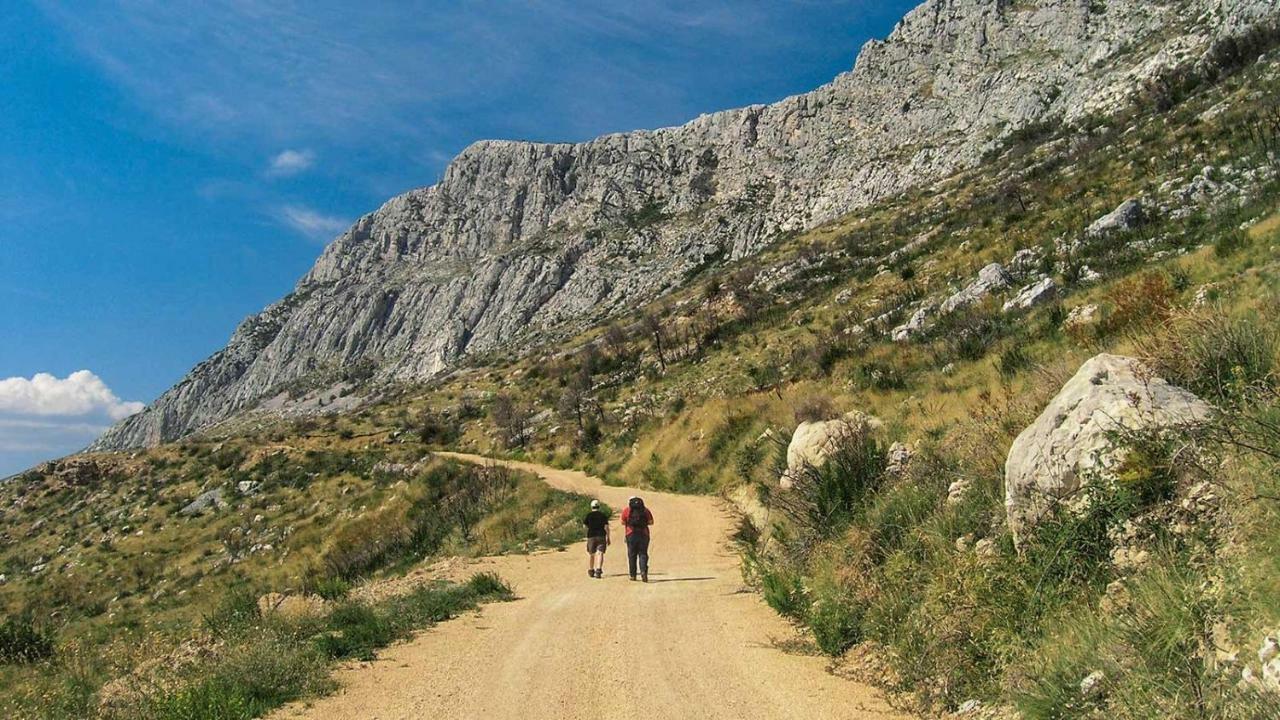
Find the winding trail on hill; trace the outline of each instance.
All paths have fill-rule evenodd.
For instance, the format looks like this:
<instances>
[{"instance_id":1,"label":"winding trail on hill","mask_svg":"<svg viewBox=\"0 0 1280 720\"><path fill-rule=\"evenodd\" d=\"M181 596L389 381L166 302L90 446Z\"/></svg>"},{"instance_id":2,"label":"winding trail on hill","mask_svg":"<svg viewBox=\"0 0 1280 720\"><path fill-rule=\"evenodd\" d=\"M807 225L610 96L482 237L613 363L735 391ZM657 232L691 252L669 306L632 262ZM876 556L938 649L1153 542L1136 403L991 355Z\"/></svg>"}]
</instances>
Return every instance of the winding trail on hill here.
<instances>
[{"instance_id":1,"label":"winding trail on hill","mask_svg":"<svg viewBox=\"0 0 1280 720\"><path fill-rule=\"evenodd\" d=\"M347 665L338 672L341 690L308 706L293 705L274 717L356 720L463 719L505 720L641 718L780 719L903 719L875 689L828 674L823 658L781 652L771 640L793 636L791 628L752 593L743 593L739 562L727 539L734 521L717 498L643 492L654 517L650 584L628 581L621 528L616 525L602 580L587 578L585 548L577 543L567 551L480 559L456 570L459 577L481 570L494 570L514 585L520 600L484 606L481 612L447 622L380 653L376 662ZM503 465L537 474L555 488L595 496L616 509L624 506L632 489L606 486L584 473L502 460ZM441 453L455 459L479 463L500 462L479 456Z\"/></svg>"}]
</instances>

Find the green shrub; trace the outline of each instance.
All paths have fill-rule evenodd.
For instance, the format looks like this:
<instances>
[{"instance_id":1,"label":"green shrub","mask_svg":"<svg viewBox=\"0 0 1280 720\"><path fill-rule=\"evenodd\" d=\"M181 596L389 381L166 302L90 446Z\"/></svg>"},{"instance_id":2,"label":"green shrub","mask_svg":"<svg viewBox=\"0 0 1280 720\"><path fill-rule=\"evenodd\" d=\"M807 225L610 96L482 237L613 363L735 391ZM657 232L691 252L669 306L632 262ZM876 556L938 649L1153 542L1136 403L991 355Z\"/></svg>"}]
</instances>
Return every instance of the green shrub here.
<instances>
[{"instance_id":1,"label":"green shrub","mask_svg":"<svg viewBox=\"0 0 1280 720\"><path fill-rule=\"evenodd\" d=\"M1277 355L1280 350L1280 339L1273 324L1264 323L1255 315L1231 317L1216 311L1178 315L1168 326L1166 331L1147 343L1144 352L1152 362L1156 372L1172 383L1189 389L1206 399L1222 404L1233 405L1247 399L1251 392L1261 386L1274 386Z\"/></svg>"},{"instance_id":2,"label":"green shrub","mask_svg":"<svg viewBox=\"0 0 1280 720\"><path fill-rule=\"evenodd\" d=\"M771 566L760 567L759 577L763 596L767 604L782 616L796 620L800 620L806 617L808 606L802 581L799 576L779 567Z\"/></svg>"},{"instance_id":3,"label":"green shrub","mask_svg":"<svg viewBox=\"0 0 1280 720\"><path fill-rule=\"evenodd\" d=\"M998 370L1003 377L1010 378L1031 365L1031 359L1021 344L1016 344L1009 347L1002 352L997 364Z\"/></svg>"},{"instance_id":4,"label":"green shrub","mask_svg":"<svg viewBox=\"0 0 1280 720\"><path fill-rule=\"evenodd\" d=\"M886 450L872 430L851 423L843 436L836 440L836 446L821 467L807 466L791 474L792 489L777 496L777 504L785 520L802 533L802 538L831 536L850 522L883 482L886 463Z\"/></svg>"},{"instance_id":5,"label":"green shrub","mask_svg":"<svg viewBox=\"0 0 1280 720\"><path fill-rule=\"evenodd\" d=\"M214 671L217 686L236 689L236 694L245 699L252 708L272 708L304 696L317 694L330 686L325 658L314 646L268 635L236 647L221 660Z\"/></svg>"},{"instance_id":6,"label":"green shrub","mask_svg":"<svg viewBox=\"0 0 1280 720\"><path fill-rule=\"evenodd\" d=\"M0 664L25 664L32 663L52 657L54 653L54 638L48 631L34 623L31 617L24 615L5 618L0 624Z\"/></svg>"},{"instance_id":7,"label":"green shrub","mask_svg":"<svg viewBox=\"0 0 1280 720\"><path fill-rule=\"evenodd\" d=\"M250 720L264 713L269 707L254 702L241 688L216 679L211 679L158 699L154 704L149 715L156 720Z\"/></svg>"},{"instance_id":8,"label":"green shrub","mask_svg":"<svg viewBox=\"0 0 1280 720\"><path fill-rule=\"evenodd\" d=\"M249 587L238 585L227 590L212 611L204 615L203 624L206 629L218 636L228 636L238 634L257 624L260 618L256 595Z\"/></svg>"},{"instance_id":9,"label":"green shrub","mask_svg":"<svg viewBox=\"0 0 1280 720\"><path fill-rule=\"evenodd\" d=\"M367 604L356 602L346 602L335 608L329 615L327 632L317 638L317 647L327 656L335 659L352 657L362 660L372 660L375 650L388 644L395 638L394 628L388 618Z\"/></svg>"},{"instance_id":10,"label":"green shrub","mask_svg":"<svg viewBox=\"0 0 1280 720\"><path fill-rule=\"evenodd\" d=\"M859 365L854 374L854 381L861 389L885 391L906 389L907 379L906 373L897 367L886 363L872 361Z\"/></svg>"},{"instance_id":11,"label":"green shrub","mask_svg":"<svg viewBox=\"0 0 1280 720\"><path fill-rule=\"evenodd\" d=\"M514 589L495 572L480 572L475 574L468 580L467 587L476 597L487 599L510 599L515 597Z\"/></svg>"},{"instance_id":12,"label":"green shrub","mask_svg":"<svg viewBox=\"0 0 1280 720\"><path fill-rule=\"evenodd\" d=\"M827 589L814 588L815 598L806 615L806 621L813 633L815 644L825 653L832 656L839 656L855 644L862 640L862 622L863 606L837 588Z\"/></svg>"},{"instance_id":13,"label":"green shrub","mask_svg":"<svg viewBox=\"0 0 1280 720\"><path fill-rule=\"evenodd\" d=\"M1220 235L1214 242L1213 246L1215 256L1219 258L1226 258L1238 252L1248 246L1250 242L1250 238L1246 232L1242 230L1236 229Z\"/></svg>"}]
</instances>

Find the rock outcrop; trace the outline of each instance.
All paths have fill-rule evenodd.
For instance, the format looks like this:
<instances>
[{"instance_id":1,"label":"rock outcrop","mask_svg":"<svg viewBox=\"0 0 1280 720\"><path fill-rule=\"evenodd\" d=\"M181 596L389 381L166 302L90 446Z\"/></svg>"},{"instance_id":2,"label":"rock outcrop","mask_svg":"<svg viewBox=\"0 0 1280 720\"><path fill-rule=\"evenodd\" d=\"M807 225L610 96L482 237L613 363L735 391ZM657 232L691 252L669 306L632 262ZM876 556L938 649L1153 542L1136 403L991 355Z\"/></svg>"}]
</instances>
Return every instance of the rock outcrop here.
<instances>
[{"instance_id":1,"label":"rock outcrop","mask_svg":"<svg viewBox=\"0 0 1280 720\"><path fill-rule=\"evenodd\" d=\"M800 423L794 432L787 449L787 469L780 480L782 487L788 487L797 476L807 468L815 468L823 466L831 454L837 450L841 443L856 433L883 427L881 421L860 411L851 411L838 418Z\"/></svg>"},{"instance_id":2,"label":"rock outcrop","mask_svg":"<svg viewBox=\"0 0 1280 720\"><path fill-rule=\"evenodd\" d=\"M1040 280L1023 288L1012 298L1003 304L1002 311L1007 313L1029 309L1051 301L1057 297L1057 283L1050 277L1045 277Z\"/></svg>"},{"instance_id":3,"label":"rock outcrop","mask_svg":"<svg viewBox=\"0 0 1280 720\"><path fill-rule=\"evenodd\" d=\"M1086 235L1093 237L1099 237L1113 233L1131 230L1136 228L1142 224L1145 218L1145 212L1142 203L1136 199L1130 199L1125 201L1111 212L1095 220L1086 230Z\"/></svg>"},{"instance_id":4,"label":"rock outcrop","mask_svg":"<svg viewBox=\"0 0 1280 720\"><path fill-rule=\"evenodd\" d=\"M1048 509L1061 502L1070 505L1079 498L1079 490L1089 481L1106 479L1124 458L1123 438L1117 436L1188 426L1203 422L1211 416L1212 408L1193 394L1152 375L1139 360L1118 355L1100 354L1085 362L1032 424L1022 431L1013 442L1005 465L1006 511L1015 538L1021 538Z\"/></svg>"},{"instance_id":5,"label":"rock outcrop","mask_svg":"<svg viewBox=\"0 0 1280 720\"><path fill-rule=\"evenodd\" d=\"M964 288L947 298L942 304L940 310L942 314L948 314L955 311L978 303L984 300L993 293L1008 287L1013 279L1000 263L991 263L981 269L978 274L977 278Z\"/></svg>"},{"instance_id":6,"label":"rock outcrop","mask_svg":"<svg viewBox=\"0 0 1280 720\"><path fill-rule=\"evenodd\" d=\"M229 342L143 411L111 428L92 449L116 449L170 441L303 388L423 379L447 370L468 354L499 350L514 352L637 307L705 270L758 251L786 232L813 227L854 209L974 166L1020 129L1039 123L1105 115L1125 105L1151 80L1205 62L1214 43L1278 15L1273 0L1194 0L1156 5L1142 0L1006 2L995 0L930 0L908 14L887 39L865 44L853 69L817 90L776 102L706 115L680 127L611 135L580 144L485 141L470 146L449 165L440 183L396 197L336 238L289 295L241 324Z\"/></svg>"}]
</instances>

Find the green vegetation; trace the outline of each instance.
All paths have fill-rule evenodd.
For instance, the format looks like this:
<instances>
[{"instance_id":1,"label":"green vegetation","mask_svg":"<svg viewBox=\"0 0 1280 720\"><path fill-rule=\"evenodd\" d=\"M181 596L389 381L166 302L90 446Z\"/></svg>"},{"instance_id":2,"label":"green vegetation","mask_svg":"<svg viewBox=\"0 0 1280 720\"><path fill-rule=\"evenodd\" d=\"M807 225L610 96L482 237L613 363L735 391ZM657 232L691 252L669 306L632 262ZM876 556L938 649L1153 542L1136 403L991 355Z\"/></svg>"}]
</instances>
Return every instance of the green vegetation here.
<instances>
[{"instance_id":1,"label":"green vegetation","mask_svg":"<svg viewBox=\"0 0 1280 720\"><path fill-rule=\"evenodd\" d=\"M0 544L0 567L8 579L0 588L0 685L7 689L0 711L13 718L170 717L253 717L282 702L324 691L330 659L368 656L379 647L479 602L510 594L498 578L479 576L462 589L433 588L375 605L348 599L355 587L399 574L430 557L498 553L561 545L576 536L589 499L555 491L533 476L500 469L426 459L417 439L369 446L369 430L351 428L364 439L343 440L338 431L303 423L276 442L249 437L213 442L189 441L131 458L113 457L32 474L0 491L21 499L22 511L8 510L6 532L24 542ZM118 713L103 705L129 680L169 658L179 665L195 653L194 666L158 685L166 691ZM259 616L258 597L276 590L325 608L324 621ZM228 506L191 516L178 513L194 496L219 488Z\"/></svg>"}]
</instances>

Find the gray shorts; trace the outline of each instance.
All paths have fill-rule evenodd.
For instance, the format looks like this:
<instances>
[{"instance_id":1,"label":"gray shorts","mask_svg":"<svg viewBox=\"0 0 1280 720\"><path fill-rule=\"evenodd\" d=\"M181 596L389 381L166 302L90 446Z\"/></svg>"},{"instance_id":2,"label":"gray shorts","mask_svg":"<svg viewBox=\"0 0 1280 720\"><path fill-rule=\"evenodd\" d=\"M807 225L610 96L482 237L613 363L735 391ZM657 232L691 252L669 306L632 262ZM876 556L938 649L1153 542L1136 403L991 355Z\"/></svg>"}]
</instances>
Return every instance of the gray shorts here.
<instances>
[{"instance_id":1,"label":"gray shorts","mask_svg":"<svg viewBox=\"0 0 1280 720\"><path fill-rule=\"evenodd\" d=\"M593 554L597 552L604 553L607 547L607 539L604 537L589 537L587 540L587 551L589 554Z\"/></svg>"}]
</instances>

